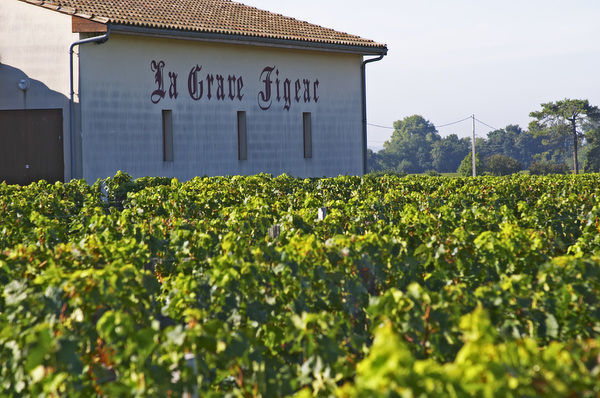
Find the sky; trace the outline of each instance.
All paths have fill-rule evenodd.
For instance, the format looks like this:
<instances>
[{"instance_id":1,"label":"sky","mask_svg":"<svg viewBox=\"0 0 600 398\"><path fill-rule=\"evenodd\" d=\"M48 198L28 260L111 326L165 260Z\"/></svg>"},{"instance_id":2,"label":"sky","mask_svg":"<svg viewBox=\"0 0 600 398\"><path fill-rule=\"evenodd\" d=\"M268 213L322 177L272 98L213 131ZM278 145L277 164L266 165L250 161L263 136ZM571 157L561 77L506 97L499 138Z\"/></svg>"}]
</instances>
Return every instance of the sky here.
<instances>
[{"instance_id":1,"label":"sky","mask_svg":"<svg viewBox=\"0 0 600 398\"><path fill-rule=\"evenodd\" d=\"M539 104L566 98L588 99L592 105L600 106L600 1L596 0L419 0L237 0L246 4L387 44L389 53L383 60L367 65L367 115L369 124L393 127L393 122L418 113L436 125L447 124L475 114L477 119L497 129L514 123L526 128L530 120L529 112L541 109ZM394 130L368 126L368 147L380 150ZM472 122L465 122L438 129L442 137L453 133L463 137L472 135ZM477 122L476 135L485 137L490 128Z\"/></svg>"}]
</instances>

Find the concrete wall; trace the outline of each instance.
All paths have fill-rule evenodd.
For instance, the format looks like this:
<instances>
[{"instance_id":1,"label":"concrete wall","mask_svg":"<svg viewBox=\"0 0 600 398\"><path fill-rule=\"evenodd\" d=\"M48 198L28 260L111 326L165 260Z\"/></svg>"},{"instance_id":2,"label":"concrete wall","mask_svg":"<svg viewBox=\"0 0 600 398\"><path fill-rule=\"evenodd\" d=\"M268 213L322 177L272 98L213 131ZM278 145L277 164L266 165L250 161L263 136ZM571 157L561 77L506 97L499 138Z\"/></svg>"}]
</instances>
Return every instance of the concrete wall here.
<instances>
[{"instance_id":1,"label":"concrete wall","mask_svg":"<svg viewBox=\"0 0 600 398\"><path fill-rule=\"evenodd\" d=\"M141 37L113 33L107 44L83 46L80 51L83 158L83 177L90 181L115 174L119 169L136 177L150 175L174 176L184 180L200 175L251 174L265 172L276 174L286 173L296 176L333 176L341 174L360 174L362 170L361 99L360 66L362 56L239 45L228 45L204 42ZM173 111L174 162L162 162L162 112L165 108ZM242 161L238 160L237 111L247 112L248 158ZM313 157L305 160L303 153L302 112L312 112ZM298 78L301 85L299 102L292 98L289 110L284 109L285 100L277 101L276 78L280 79L280 98L284 95L283 82L289 78L292 94L295 98L295 82ZM192 99L188 85L190 71L197 65L202 68L197 77L203 86L203 97L198 100ZM265 93L265 75L260 76L265 67L276 67L271 74L271 106L265 111L266 104L259 101L259 92ZM154 96L156 104L152 102L152 92L162 87L157 82L156 70L151 69L151 61L164 62L162 80L165 97ZM229 96L228 76L242 77L241 101L238 96L236 79L232 100ZM225 100L216 99L217 75L223 75ZM177 74L177 97L170 97L170 72ZM207 98L208 90L207 73L213 76L211 99ZM309 101L304 99L304 79L309 80ZM317 101L314 100L314 87L317 80ZM199 95L199 81L195 88Z\"/></svg>"},{"instance_id":2,"label":"concrete wall","mask_svg":"<svg viewBox=\"0 0 600 398\"><path fill-rule=\"evenodd\" d=\"M69 56L68 51L70 43L77 40L79 35L71 33L71 17L49 10L14 0L0 0L0 110L35 109L63 109L63 137L65 168L65 178L70 179L69 103ZM28 79L31 84L25 93L17 87L20 79Z\"/></svg>"}]
</instances>

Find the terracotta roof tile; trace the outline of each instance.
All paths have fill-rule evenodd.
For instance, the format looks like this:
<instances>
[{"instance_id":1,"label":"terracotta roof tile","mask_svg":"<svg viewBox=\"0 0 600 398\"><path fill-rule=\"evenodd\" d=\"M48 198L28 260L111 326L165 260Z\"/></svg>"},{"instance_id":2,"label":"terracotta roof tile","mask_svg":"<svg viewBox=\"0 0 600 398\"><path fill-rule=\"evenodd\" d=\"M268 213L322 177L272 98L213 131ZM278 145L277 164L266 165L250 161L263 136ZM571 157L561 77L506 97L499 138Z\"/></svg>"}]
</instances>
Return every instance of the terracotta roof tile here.
<instances>
[{"instance_id":1,"label":"terracotta roof tile","mask_svg":"<svg viewBox=\"0 0 600 398\"><path fill-rule=\"evenodd\" d=\"M229 0L20 0L72 15L78 15L97 22L154 28L249 36L260 38L305 41L311 42L386 49L385 45L353 35L337 31L292 18L262 10Z\"/></svg>"}]
</instances>

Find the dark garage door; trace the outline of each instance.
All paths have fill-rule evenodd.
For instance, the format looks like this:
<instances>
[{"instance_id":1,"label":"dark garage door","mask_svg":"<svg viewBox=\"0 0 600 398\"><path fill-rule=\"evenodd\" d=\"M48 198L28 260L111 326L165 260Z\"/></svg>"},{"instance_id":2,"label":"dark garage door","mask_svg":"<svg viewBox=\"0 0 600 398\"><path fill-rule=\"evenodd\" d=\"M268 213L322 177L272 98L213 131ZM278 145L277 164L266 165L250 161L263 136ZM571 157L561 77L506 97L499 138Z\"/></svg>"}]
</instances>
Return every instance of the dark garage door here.
<instances>
[{"instance_id":1,"label":"dark garage door","mask_svg":"<svg viewBox=\"0 0 600 398\"><path fill-rule=\"evenodd\" d=\"M25 184L42 179L50 182L63 181L64 177L62 128L63 124L62 115L62 109L46 109L44 110L0 110L0 180L12 184Z\"/></svg>"}]
</instances>

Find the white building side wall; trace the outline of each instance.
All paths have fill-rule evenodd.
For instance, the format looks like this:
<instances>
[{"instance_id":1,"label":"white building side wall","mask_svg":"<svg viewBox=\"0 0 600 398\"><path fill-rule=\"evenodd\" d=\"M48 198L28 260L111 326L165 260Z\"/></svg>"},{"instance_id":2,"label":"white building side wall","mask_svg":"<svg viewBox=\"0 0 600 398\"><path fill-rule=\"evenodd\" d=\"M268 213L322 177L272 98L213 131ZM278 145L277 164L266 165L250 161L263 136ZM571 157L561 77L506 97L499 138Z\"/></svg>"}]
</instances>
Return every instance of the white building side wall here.
<instances>
[{"instance_id":1,"label":"white building side wall","mask_svg":"<svg viewBox=\"0 0 600 398\"><path fill-rule=\"evenodd\" d=\"M43 109L63 109L63 148L65 167L65 176L68 180L70 176L69 105L69 47L71 42L78 40L79 35L72 33L71 17L60 13L15 0L0 0L0 110ZM26 91L19 90L18 84L21 79L28 79L30 86Z\"/></svg>"},{"instance_id":2,"label":"white building side wall","mask_svg":"<svg viewBox=\"0 0 600 398\"><path fill-rule=\"evenodd\" d=\"M90 45L81 48L81 89L83 156L83 176L89 181L113 175L120 169L134 176L173 176L184 180L199 176L250 174L265 172L277 175L283 173L301 177L316 176L356 175L362 172L361 83L360 74L361 56L245 45L235 45L112 34L108 42L100 46ZM172 110L174 161L163 162L162 110ZM247 118L247 160L238 160L237 111L245 111ZM302 116L304 111L312 113L312 158L304 159ZM274 68L270 75L271 98L267 98L265 67ZM285 79L289 80L291 94L287 110L284 93ZM195 86L189 74L197 65L200 69ZM161 77L151 67L153 60L159 68L164 61ZM218 76L223 76L223 93L218 90ZM170 73L176 73L176 89L172 86ZM152 92L160 89L164 90L164 98ZM296 83L301 86L296 99ZM211 75L214 80L210 84L206 76ZM209 84L212 98L208 98ZM279 102L277 91L279 79Z\"/></svg>"}]
</instances>

